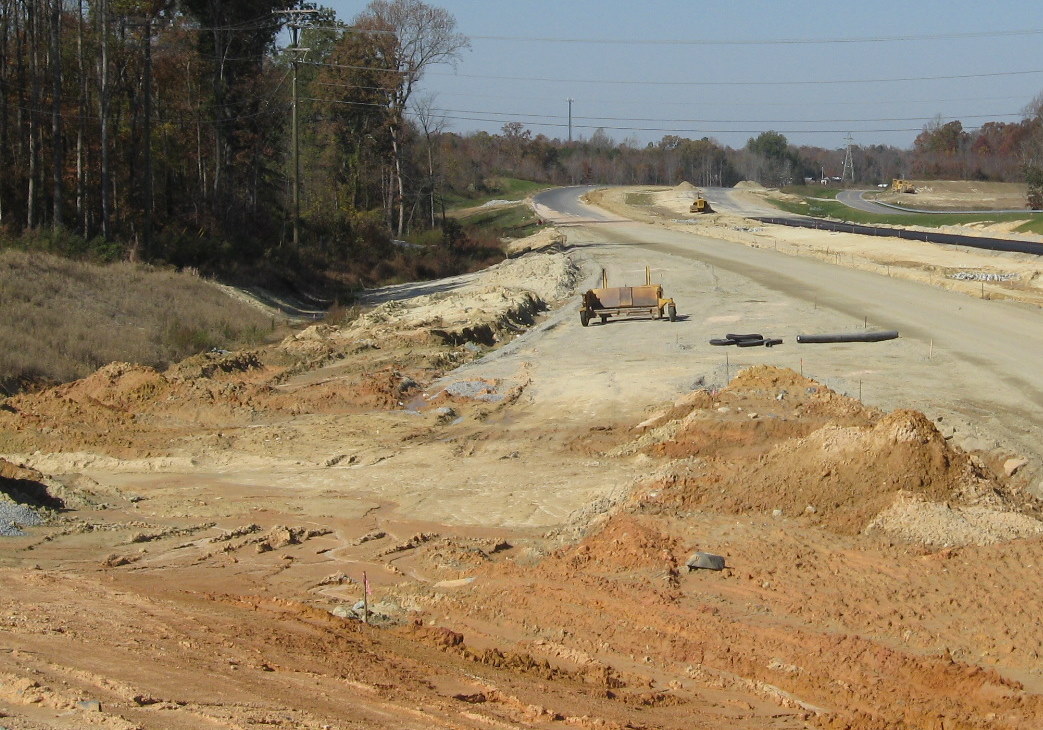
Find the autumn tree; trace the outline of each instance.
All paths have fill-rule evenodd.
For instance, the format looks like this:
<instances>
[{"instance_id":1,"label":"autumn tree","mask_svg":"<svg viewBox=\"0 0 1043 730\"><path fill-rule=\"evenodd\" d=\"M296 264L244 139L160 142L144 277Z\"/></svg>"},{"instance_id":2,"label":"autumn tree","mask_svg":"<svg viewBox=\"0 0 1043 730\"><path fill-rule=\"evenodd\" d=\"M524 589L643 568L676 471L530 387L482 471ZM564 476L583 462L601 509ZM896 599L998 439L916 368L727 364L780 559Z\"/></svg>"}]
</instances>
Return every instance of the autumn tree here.
<instances>
[{"instance_id":1,"label":"autumn tree","mask_svg":"<svg viewBox=\"0 0 1043 730\"><path fill-rule=\"evenodd\" d=\"M423 76L430 66L441 63L455 63L462 50L470 46L466 36L456 32L456 19L444 9L428 5L420 0L373 0L356 19L355 25L361 31L371 33L377 41L380 66L391 79L382 85L386 89L385 98L388 111L387 122L391 142L393 172L395 184L398 236L403 234L405 222L405 194L403 180L403 160L402 137L407 107L412 96Z\"/></svg>"}]
</instances>

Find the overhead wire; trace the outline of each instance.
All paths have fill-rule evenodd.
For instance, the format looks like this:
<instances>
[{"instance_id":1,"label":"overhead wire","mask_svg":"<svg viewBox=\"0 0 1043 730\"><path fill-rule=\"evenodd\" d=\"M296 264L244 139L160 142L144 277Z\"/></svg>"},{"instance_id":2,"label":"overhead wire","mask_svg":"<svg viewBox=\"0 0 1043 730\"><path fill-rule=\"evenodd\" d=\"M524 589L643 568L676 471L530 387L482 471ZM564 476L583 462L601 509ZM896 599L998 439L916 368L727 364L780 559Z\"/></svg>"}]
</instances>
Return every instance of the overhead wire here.
<instances>
[{"instance_id":1,"label":"overhead wire","mask_svg":"<svg viewBox=\"0 0 1043 730\"><path fill-rule=\"evenodd\" d=\"M700 134L721 134L728 133L757 134L763 132L764 128L754 129L684 129L653 127L572 123L572 129L603 129L615 131L631 131ZM922 127L906 127L908 128L840 129L812 129L772 130L787 134L822 133L843 133L851 131L862 133L871 132L915 132L922 131ZM445 120L460 121L473 121L491 123L506 123L517 121L517 115L507 115L497 119L467 116L458 116L469 112L449 113L453 110L432 110L432 116ZM383 104L311 97L306 97L307 101L332 104L374 107L383 107ZM568 128L568 122L538 121L526 123L531 126ZM529 115L542 118L559 119L565 118L552 115ZM760 120L746 120L738 123L760 124ZM810 120L806 123L829 123L829 120Z\"/></svg>"},{"instance_id":2,"label":"overhead wire","mask_svg":"<svg viewBox=\"0 0 1043 730\"><path fill-rule=\"evenodd\" d=\"M753 45L810 45L905 42L918 42L934 40L963 40L983 38L1039 35L1043 34L1043 29L1014 29L993 31L976 31L959 33L909 34L885 36L814 38L708 39L651 39L496 35L466 34L468 39L522 42L577 44L660 45L748 46ZM394 31L346 26L309 25L308 28L374 35L393 34Z\"/></svg>"}]
</instances>

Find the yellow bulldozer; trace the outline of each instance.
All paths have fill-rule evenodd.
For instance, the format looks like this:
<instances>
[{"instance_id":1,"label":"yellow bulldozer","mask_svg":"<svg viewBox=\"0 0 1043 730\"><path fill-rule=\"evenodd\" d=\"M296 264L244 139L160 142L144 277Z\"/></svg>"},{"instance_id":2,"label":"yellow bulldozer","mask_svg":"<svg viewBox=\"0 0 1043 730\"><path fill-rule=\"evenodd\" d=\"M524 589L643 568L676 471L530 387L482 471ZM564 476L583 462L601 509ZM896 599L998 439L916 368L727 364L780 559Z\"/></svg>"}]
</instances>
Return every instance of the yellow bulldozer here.
<instances>
[{"instance_id":1,"label":"yellow bulldozer","mask_svg":"<svg viewBox=\"0 0 1043 730\"><path fill-rule=\"evenodd\" d=\"M714 212L711 207L708 201L699 192L690 207L690 212L702 214L705 213L710 213Z\"/></svg>"},{"instance_id":2,"label":"yellow bulldozer","mask_svg":"<svg viewBox=\"0 0 1043 730\"><path fill-rule=\"evenodd\" d=\"M891 185L891 191L899 193L915 193L916 189L912 182L904 179L893 179Z\"/></svg>"}]
</instances>

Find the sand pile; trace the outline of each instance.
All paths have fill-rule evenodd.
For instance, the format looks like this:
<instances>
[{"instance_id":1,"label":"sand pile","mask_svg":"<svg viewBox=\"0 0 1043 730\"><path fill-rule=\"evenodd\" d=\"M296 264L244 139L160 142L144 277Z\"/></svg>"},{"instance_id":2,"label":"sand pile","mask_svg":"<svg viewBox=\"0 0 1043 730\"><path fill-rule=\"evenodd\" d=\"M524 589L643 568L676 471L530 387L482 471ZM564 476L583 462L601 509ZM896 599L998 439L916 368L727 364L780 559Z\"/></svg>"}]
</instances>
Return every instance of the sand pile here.
<instances>
[{"instance_id":1,"label":"sand pile","mask_svg":"<svg viewBox=\"0 0 1043 730\"><path fill-rule=\"evenodd\" d=\"M566 235L553 227L547 227L530 236L510 241L507 246L506 251L509 256L518 256L531 251L543 251L560 248L566 243Z\"/></svg>"},{"instance_id":2,"label":"sand pile","mask_svg":"<svg viewBox=\"0 0 1043 730\"><path fill-rule=\"evenodd\" d=\"M767 190L764 186L757 182L748 180L743 180L734 185L734 189L747 190Z\"/></svg>"},{"instance_id":3,"label":"sand pile","mask_svg":"<svg viewBox=\"0 0 1043 730\"><path fill-rule=\"evenodd\" d=\"M696 186L692 185L691 182L683 181L673 188L674 191L683 192L689 192L697 190Z\"/></svg>"},{"instance_id":4,"label":"sand pile","mask_svg":"<svg viewBox=\"0 0 1043 730\"><path fill-rule=\"evenodd\" d=\"M648 453L676 459L640 490L641 509L706 510L740 513L757 512L802 519L844 534L855 534L871 528L920 542L960 544L1039 533L1038 504L1012 491L977 459L952 446L923 414L905 409L885 415L789 371L761 366L744 371L722 392L689 399L687 415L680 406L648 425L661 438L643 446ZM931 526L912 527L933 514L936 518ZM937 512L932 505L944 505L949 512Z\"/></svg>"},{"instance_id":5,"label":"sand pile","mask_svg":"<svg viewBox=\"0 0 1043 730\"><path fill-rule=\"evenodd\" d=\"M557 300L569 295L578 277L578 270L568 256L558 253L548 253L505 261L483 272L476 286L457 288L409 299L384 302L345 326L338 328L323 324L316 325L286 339L280 347L289 352L318 351L325 347L343 347L345 342L386 342L390 339L414 342L424 340L454 344L473 342L488 346L500 341L504 335L522 332L533 324L536 314L546 308L546 302Z\"/></svg>"}]
</instances>

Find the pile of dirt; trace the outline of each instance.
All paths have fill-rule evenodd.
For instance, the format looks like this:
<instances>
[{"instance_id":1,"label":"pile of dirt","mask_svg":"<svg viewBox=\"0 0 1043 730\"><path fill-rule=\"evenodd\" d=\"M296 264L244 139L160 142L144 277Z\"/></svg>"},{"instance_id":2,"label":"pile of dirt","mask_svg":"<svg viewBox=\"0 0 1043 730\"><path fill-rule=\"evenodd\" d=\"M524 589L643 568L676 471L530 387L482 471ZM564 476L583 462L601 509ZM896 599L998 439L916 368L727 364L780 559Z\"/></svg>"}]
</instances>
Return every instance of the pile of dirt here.
<instances>
[{"instance_id":1,"label":"pile of dirt","mask_svg":"<svg viewBox=\"0 0 1043 730\"><path fill-rule=\"evenodd\" d=\"M448 290L405 300L388 301L363 314L345 327L336 328L325 325L316 325L286 339L281 347L290 353L331 347L343 347L344 342L372 342L407 341L412 343L439 342L454 344L473 342L489 346L501 340L502 336L522 332L533 324L536 314L546 308L546 302L567 296L578 277L575 265L566 255L549 253L505 261L482 273L480 286Z\"/></svg>"},{"instance_id":2,"label":"pile of dirt","mask_svg":"<svg viewBox=\"0 0 1043 730\"><path fill-rule=\"evenodd\" d=\"M508 241L506 249L508 256L515 257L534 251L545 251L549 249L557 249L565 245L567 239L564 233L553 227L546 227L534 234L523 238Z\"/></svg>"},{"instance_id":3,"label":"pile of dirt","mask_svg":"<svg viewBox=\"0 0 1043 730\"><path fill-rule=\"evenodd\" d=\"M691 182L683 181L673 188L674 191L683 192L689 192L697 190L698 188L690 183Z\"/></svg>"},{"instance_id":4,"label":"pile of dirt","mask_svg":"<svg viewBox=\"0 0 1043 730\"><path fill-rule=\"evenodd\" d=\"M748 180L738 181L734 186L735 189L744 190L767 190L764 186L757 182Z\"/></svg>"},{"instance_id":5,"label":"pile of dirt","mask_svg":"<svg viewBox=\"0 0 1043 730\"><path fill-rule=\"evenodd\" d=\"M646 424L653 439L645 438L642 447L647 453L676 460L661 469L636 498L638 509L658 512L703 509L740 514L763 513L799 518L844 535L873 529L914 541L947 544L986 543L1007 535L1030 535L1040 532L1039 505L1009 488L979 460L952 446L922 413L906 410L883 414L785 369L760 366L742 372L727 388L715 394L703 393ZM941 522L933 528L910 529L915 517L930 514L930 508L910 509L910 497L922 504L942 504L959 511L955 518L961 529L948 531Z\"/></svg>"}]
</instances>

